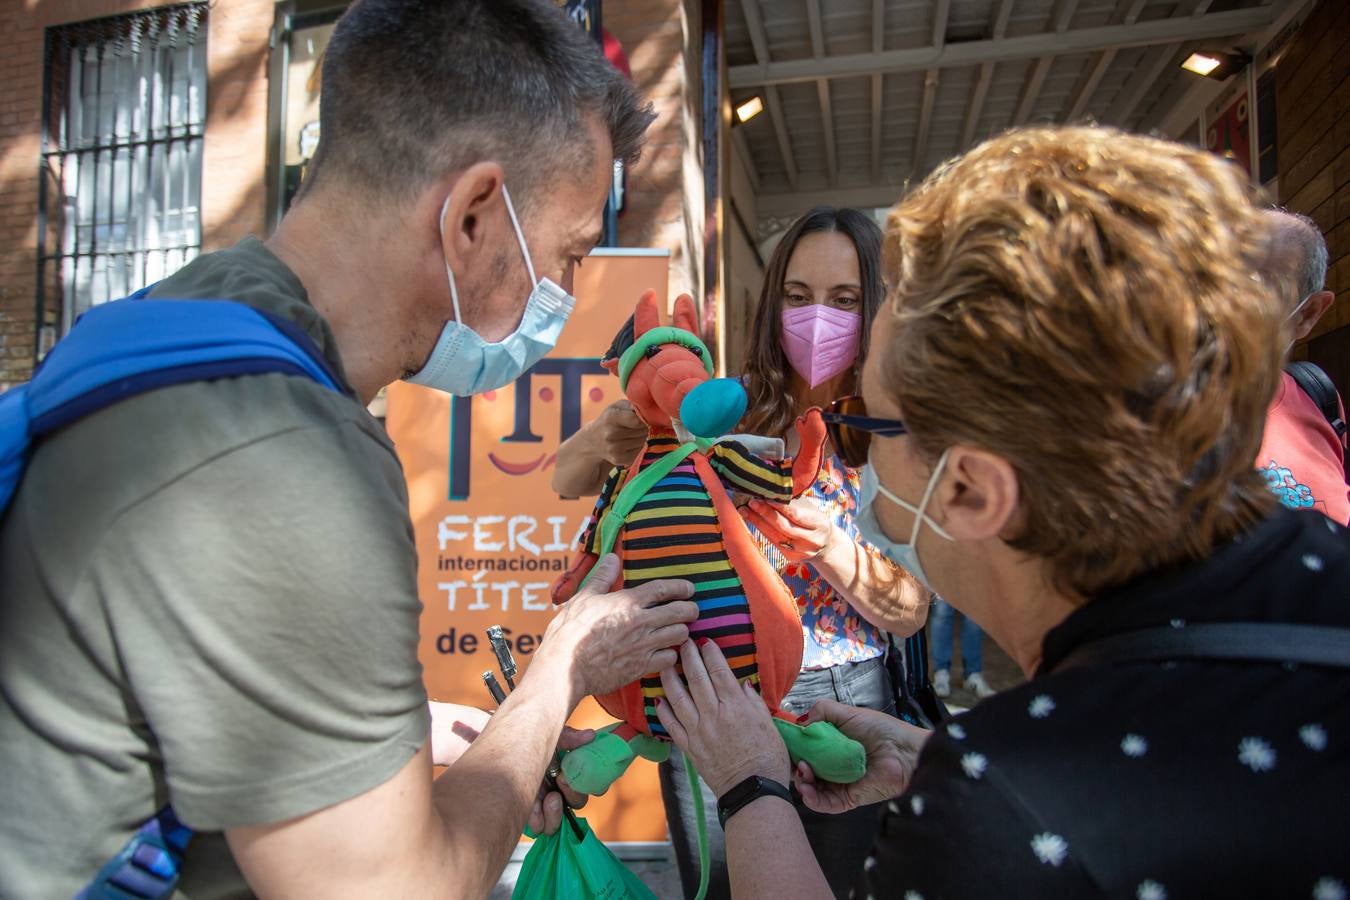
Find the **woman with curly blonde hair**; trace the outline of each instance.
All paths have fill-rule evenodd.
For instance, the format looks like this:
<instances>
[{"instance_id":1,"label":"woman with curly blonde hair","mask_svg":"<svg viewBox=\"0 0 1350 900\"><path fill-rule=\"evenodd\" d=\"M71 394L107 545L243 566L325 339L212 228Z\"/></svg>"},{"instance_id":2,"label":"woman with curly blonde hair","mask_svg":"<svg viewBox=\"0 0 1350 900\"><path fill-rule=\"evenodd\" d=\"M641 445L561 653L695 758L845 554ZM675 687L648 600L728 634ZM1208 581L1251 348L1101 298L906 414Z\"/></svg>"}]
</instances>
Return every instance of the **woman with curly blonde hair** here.
<instances>
[{"instance_id":1,"label":"woman with curly blonde hair","mask_svg":"<svg viewBox=\"0 0 1350 900\"><path fill-rule=\"evenodd\" d=\"M896 796L900 817L878 856L874 882L888 897L1010 897L1345 896L1350 877L1339 823L1350 788L1350 535L1320 514L1280 509L1253 463L1288 341L1292 285L1265 283L1255 273L1267 250L1268 230L1242 173L1219 157L1163 141L1093 127L1010 131L943 167L893 209L886 236L886 274L893 291L876 321L862 387L866 416L836 418L836 443L845 457L866 460L859 523L865 537L975 621L1018 662L1030 680L929 732L829 701L811 711L867 745L869 774L848 787L822 783L805 767L791 773L764 714L728 686L726 665L714 648L681 648L687 687L668 670L662 721L712 784L795 780L809 807L830 812ZM826 896L789 808L772 793L736 788L725 833L736 896Z\"/></svg>"}]
</instances>

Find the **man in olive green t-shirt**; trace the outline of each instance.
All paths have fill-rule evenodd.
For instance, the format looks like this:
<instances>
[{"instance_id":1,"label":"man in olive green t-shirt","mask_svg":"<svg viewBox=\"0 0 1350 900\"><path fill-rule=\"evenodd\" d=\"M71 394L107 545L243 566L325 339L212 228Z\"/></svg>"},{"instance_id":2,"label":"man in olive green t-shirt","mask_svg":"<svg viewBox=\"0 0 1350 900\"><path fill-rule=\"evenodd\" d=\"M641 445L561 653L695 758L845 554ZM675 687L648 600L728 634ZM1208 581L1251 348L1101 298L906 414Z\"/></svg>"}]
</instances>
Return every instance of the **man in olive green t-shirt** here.
<instances>
[{"instance_id":1,"label":"man in olive green t-shirt","mask_svg":"<svg viewBox=\"0 0 1350 900\"><path fill-rule=\"evenodd\" d=\"M300 326L339 375L344 394L280 373L194 383L148 392L93 414L40 442L0 527L0 751L5 812L0 818L0 894L68 897L81 889L145 820L167 803L198 834L186 853L180 896L461 897L488 893L528 817L556 829L562 798L537 792L567 716L579 700L670 664L695 612L686 582L665 582L611 595L589 591L555 617L521 684L489 721L457 707L433 711L481 725L480 736L436 781L431 766L454 755L435 741L417 657L416 559L403 476L392 445L363 407L383 385L403 375L454 390L477 363L475 389L513 377L553 340L566 309L548 283L570 290L572 264L595 244L614 159L634 159L651 115L582 34L546 0L361 0L339 21L325 55L321 144L300 199L273 236L199 258L152 289L157 299L233 299Z\"/></svg>"}]
</instances>

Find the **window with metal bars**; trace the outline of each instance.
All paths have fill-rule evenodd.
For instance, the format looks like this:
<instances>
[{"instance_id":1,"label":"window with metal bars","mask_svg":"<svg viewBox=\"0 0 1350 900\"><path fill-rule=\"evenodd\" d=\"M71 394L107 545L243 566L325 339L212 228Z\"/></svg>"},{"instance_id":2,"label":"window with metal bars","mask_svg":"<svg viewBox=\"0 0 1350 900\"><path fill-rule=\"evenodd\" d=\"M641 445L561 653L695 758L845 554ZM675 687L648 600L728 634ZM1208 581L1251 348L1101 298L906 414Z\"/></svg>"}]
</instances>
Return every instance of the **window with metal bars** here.
<instances>
[{"instance_id":1,"label":"window with metal bars","mask_svg":"<svg viewBox=\"0 0 1350 900\"><path fill-rule=\"evenodd\" d=\"M120 298L175 271L198 254L201 244L201 162L206 100L206 41L207 3L199 1L47 29L43 132L43 175L39 196L38 313L49 334L64 333L81 313L96 304Z\"/></svg>"}]
</instances>

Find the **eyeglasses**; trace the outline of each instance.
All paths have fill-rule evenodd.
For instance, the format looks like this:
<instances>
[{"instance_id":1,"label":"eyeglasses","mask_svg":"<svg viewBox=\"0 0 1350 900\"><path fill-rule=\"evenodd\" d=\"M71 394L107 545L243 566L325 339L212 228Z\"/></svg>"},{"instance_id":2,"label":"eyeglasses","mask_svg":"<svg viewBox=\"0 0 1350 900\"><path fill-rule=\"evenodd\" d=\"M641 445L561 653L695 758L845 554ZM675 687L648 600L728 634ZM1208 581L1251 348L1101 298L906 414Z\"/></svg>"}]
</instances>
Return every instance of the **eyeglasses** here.
<instances>
[{"instance_id":1,"label":"eyeglasses","mask_svg":"<svg viewBox=\"0 0 1350 900\"><path fill-rule=\"evenodd\" d=\"M867 416L863 399L859 396L849 396L834 401L822 417L835 450L846 465L855 468L867 464L872 435L896 436L906 433L907 429L900 420Z\"/></svg>"}]
</instances>

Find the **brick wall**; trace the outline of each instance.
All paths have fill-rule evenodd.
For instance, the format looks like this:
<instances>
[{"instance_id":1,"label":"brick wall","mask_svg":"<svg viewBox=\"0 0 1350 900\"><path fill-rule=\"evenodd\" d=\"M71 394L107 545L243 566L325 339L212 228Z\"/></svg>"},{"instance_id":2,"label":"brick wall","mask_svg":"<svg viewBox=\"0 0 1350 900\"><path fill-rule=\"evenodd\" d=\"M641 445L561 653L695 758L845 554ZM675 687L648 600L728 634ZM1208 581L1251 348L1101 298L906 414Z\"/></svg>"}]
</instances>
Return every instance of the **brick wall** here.
<instances>
[{"instance_id":1,"label":"brick wall","mask_svg":"<svg viewBox=\"0 0 1350 900\"><path fill-rule=\"evenodd\" d=\"M232 245L247 234L263 235L265 229L269 38L274 19L273 0L231 0L211 4L208 44L209 81L207 119L203 152L203 250L208 252Z\"/></svg>"},{"instance_id":2,"label":"brick wall","mask_svg":"<svg viewBox=\"0 0 1350 900\"><path fill-rule=\"evenodd\" d=\"M700 106L698 68L699 39L697 2L688 0L613 0L603 6L603 25L621 43L628 57L636 86L655 106L658 117L651 127L642 159L628 174L626 207L619 221L619 241L622 246L653 246L671 250L670 296L684 291L700 298L703 261L703 190L699 141Z\"/></svg>"},{"instance_id":3,"label":"brick wall","mask_svg":"<svg viewBox=\"0 0 1350 900\"><path fill-rule=\"evenodd\" d=\"M1335 291L1338 297L1306 343L1295 349L1295 356L1312 359L1329 372L1344 395L1350 387L1350 19L1343 0L1321 0L1286 48L1278 63L1277 92L1279 187L1281 204L1312 217L1326 236L1329 252L1328 289Z\"/></svg>"},{"instance_id":4,"label":"brick wall","mask_svg":"<svg viewBox=\"0 0 1350 900\"><path fill-rule=\"evenodd\" d=\"M6 3L0 6L0 179L0 391L30 377L34 359L37 221L45 28L164 5L150 0L48 0L36 4ZM206 251L228 245L249 233L261 233L264 224L268 39L273 20L272 0L232 0L212 4L209 15L207 120L203 158L203 246Z\"/></svg>"}]
</instances>

